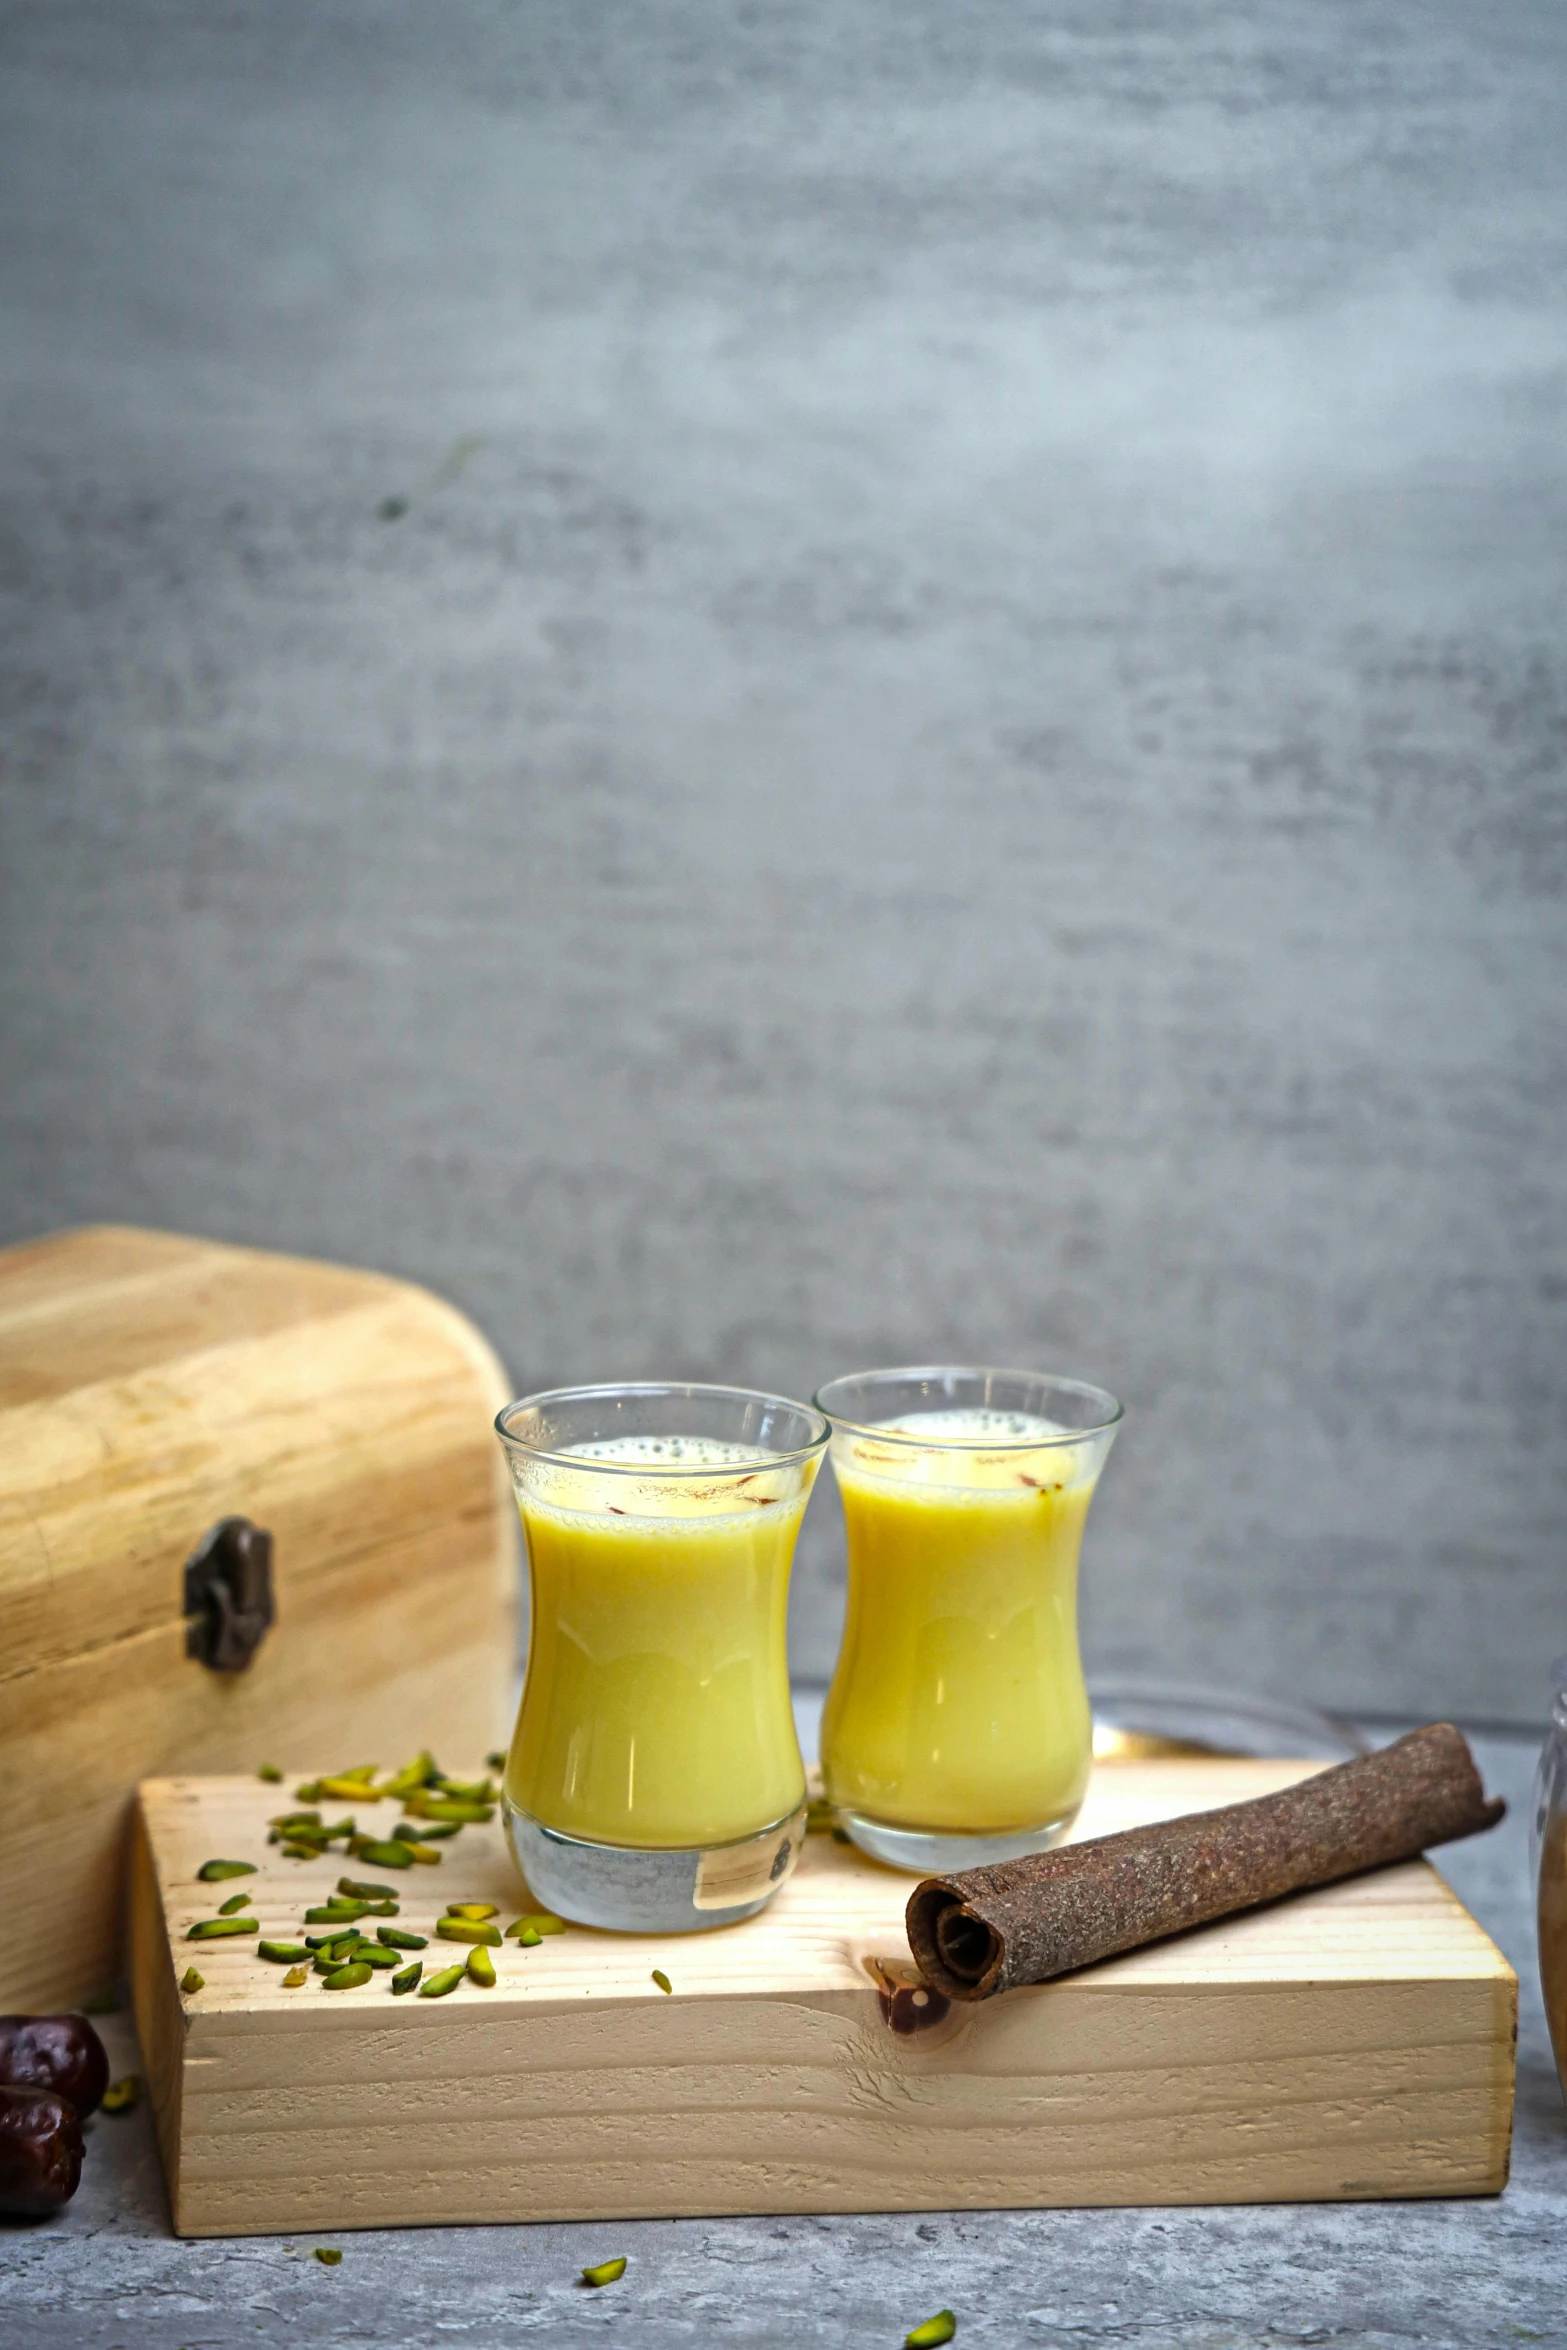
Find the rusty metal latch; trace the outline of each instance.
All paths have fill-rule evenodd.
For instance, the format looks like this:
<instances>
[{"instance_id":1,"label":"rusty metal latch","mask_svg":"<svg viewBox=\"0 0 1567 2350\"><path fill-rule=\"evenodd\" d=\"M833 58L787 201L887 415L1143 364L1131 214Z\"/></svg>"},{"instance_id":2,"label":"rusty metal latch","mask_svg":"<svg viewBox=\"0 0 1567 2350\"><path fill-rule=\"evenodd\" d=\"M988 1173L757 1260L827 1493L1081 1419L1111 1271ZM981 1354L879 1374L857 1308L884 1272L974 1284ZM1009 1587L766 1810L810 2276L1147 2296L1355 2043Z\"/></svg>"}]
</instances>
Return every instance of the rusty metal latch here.
<instances>
[{"instance_id":1,"label":"rusty metal latch","mask_svg":"<svg viewBox=\"0 0 1567 2350\"><path fill-rule=\"evenodd\" d=\"M236 1673L247 1669L276 1614L272 1588L272 1535L242 1516L222 1519L210 1529L186 1564L184 1574L184 1615L191 1620L187 1633L187 1654L219 1672Z\"/></svg>"}]
</instances>

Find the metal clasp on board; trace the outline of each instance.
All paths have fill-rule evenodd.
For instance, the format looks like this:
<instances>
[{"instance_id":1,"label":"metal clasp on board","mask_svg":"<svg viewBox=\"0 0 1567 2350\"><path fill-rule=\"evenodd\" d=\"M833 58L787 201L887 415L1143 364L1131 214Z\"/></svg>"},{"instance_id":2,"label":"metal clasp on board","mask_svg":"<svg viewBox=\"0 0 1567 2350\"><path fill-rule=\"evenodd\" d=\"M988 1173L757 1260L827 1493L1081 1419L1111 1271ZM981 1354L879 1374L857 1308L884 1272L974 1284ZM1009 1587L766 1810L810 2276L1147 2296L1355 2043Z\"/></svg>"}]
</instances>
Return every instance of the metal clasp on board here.
<instances>
[{"instance_id":1,"label":"metal clasp on board","mask_svg":"<svg viewBox=\"0 0 1567 2350\"><path fill-rule=\"evenodd\" d=\"M240 1515L222 1519L208 1531L184 1569L184 1615L191 1620L187 1633L187 1653L217 1672L236 1673L247 1669L276 1614L272 1585L272 1535Z\"/></svg>"}]
</instances>

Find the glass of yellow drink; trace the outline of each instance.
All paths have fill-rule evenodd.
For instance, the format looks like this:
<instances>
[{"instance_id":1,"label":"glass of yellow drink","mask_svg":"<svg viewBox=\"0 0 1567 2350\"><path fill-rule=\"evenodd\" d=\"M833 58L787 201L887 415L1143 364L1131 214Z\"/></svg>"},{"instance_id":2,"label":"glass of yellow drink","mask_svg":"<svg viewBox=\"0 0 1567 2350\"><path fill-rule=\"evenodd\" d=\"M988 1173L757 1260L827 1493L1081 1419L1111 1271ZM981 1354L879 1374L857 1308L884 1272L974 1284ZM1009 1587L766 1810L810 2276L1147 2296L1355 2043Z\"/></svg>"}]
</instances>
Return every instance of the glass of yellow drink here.
<instances>
[{"instance_id":1,"label":"glass of yellow drink","mask_svg":"<svg viewBox=\"0 0 1567 2350\"><path fill-rule=\"evenodd\" d=\"M559 1390L517 1401L497 1417L525 1528L531 1580L531 1636L524 1692L504 1774L503 1810L513 1851L535 1897L584 1925L660 1933L702 1930L754 1914L791 1872L803 1832L804 1772L793 1721L786 1655L786 1604L795 1540L829 1435L822 1414L782 1398L739 1389L659 1383Z\"/></svg>"},{"instance_id":2,"label":"glass of yellow drink","mask_svg":"<svg viewBox=\"0 0 1567 2350\"><path fill-rule=\"evenodd\" d=\"M1077 1637L1077 1572L1084 1520L1122 1412L1112 1395L1074 1380L1024 1372L939 1367L878 1371L832 1381L813 1399L832 1422L831 1454L846 1517L849 1591L843 1642L821 1722L824 1789L851 1839L881 1861L922 1873L946 1873L1046 1849L1071 1826L1087 1784L1093 1732Z\"/></svg>"}]
</instances>

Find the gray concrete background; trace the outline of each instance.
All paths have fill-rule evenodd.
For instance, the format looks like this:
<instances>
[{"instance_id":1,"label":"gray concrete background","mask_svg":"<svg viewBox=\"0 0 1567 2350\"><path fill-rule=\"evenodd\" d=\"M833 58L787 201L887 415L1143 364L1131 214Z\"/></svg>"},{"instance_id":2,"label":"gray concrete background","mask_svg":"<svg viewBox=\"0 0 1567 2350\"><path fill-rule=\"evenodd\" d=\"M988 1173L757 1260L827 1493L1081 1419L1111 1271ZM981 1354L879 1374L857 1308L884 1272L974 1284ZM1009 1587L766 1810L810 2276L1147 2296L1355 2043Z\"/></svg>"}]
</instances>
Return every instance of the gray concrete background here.
<instances>
[{"instance_id":1,"label":"gray concrete background","mask_svg":"<svg viewBox=\"0 0 1567 2350\"><path fill-rule=\"evenodd\" d=\"M540 2338L579 2346L618 2340L651 2350L718 2341L771 2350L826 2343L847 2350L896 2350L909 2328L944 2305L959 2315L958 2350L1076 2350L1085 2345L1145 2345L1147 2350L1272 2350L1342 2341L1358 2350L1504 2350L1564 2340L1561 2249L1567 2225L1567 2118L1548 2046L1535 1966L1525 1824L1532 1745L1483 1738L1475 1742L1486 1784L1513 1806L1500 1830L1439 1853L1441 1868L1520 1971L1519 2073L1511 2185L1499 2199L1275 2207L777 2218L412 2230L180 2243L172 2239L148 2111L94 2122L80 2194L60 2220L32 2227L0 2222L0 2337L32 2350L219 2350L234 2345L373 2344L376 2350L428 2350L439 2340L487 2350ZM582 2264L626 2254L624 2285L594 2295L577 2283ZM105 2023L117 2069L138 2063L128 2019ZM316 2242L343 2247L343 2266L327 2272L311 2256Z\"/></svg>"},{"instance_id":2,"label":"gray concrete background","mask_svg":"<svg viewBox=\"0 0 1567 2350\"><path fill-rule=\"evenodd\" d=\"M1044 1363L1109 1383L1130 1412L1089 1537L1091 1654L1370 1709L1534 1719L1567 1624L1562 1504L1567 453L1567 13L1533 5L961 5L915 0L563 7L304 0L0 5L0 706L4 709L0 1238L97 1216L144 1220L393 1267L448 1291L493 1334L521 1385L658 1370L806 1389L835 1371L914 1355ZM820 1674L836 1643L838 1553L826 1501L803 1546L794 1656Z\"/></svg>"}]
</instances>

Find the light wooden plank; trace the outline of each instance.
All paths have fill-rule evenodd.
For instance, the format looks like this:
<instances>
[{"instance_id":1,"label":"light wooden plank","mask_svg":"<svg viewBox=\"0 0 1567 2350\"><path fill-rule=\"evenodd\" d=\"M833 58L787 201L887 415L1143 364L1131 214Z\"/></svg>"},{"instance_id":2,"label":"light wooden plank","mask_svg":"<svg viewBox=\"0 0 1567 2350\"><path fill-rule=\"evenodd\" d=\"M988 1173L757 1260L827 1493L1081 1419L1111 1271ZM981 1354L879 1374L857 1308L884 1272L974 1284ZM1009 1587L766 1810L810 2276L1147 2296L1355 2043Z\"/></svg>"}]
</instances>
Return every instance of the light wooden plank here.
<instances>
[{"instance_id":1,"label":"light wooden plank","mask_svg":"<svg viewBox=\"0 0 1567 2350\"><path fill-rule=\"evenodd\" d=\"M234 1779L151 1783L141 1793L147 1843L137 1923L137 1998L182 2233L537 2217L1257 2200L1496 2192L1506 2180L1516 1980L1488 1937L1423 1862L1325 1890L1044 1987L949 2013L911 2037L890 2030L880 1984L914 1979L901 1919L911 1881L814 1836L795 1876L760 1919L709 1936L623 1937L580 1931L497 1954L498 1988L435 2002L391 1999L384 1977L354 1994L290 1991L249 1946L186 1944L185 1927L214 1906L194 1871L216 1851L266 1862L252 1886L264 1933L285 1936L342 1871L342 1860L285 1864L260 1841L276 1793ZM1096 1771L1079 1836L1290 1784L1312 1765L1188 1762L1106 1766ZM494 1899L509 1916L526 1903L497 1828L464 1831L439 1868L400 1878L401 1922L426 1933L447 1899ZM209 1987L186 2003L168 1993L193 1954ZM650 1982L655 1965L675 1984L667 1999Z\"/></svg>"}]
</instances>

